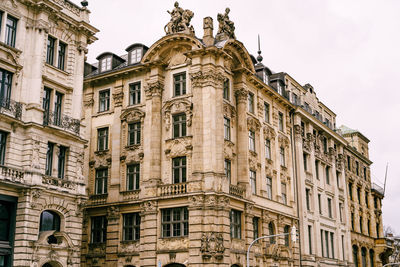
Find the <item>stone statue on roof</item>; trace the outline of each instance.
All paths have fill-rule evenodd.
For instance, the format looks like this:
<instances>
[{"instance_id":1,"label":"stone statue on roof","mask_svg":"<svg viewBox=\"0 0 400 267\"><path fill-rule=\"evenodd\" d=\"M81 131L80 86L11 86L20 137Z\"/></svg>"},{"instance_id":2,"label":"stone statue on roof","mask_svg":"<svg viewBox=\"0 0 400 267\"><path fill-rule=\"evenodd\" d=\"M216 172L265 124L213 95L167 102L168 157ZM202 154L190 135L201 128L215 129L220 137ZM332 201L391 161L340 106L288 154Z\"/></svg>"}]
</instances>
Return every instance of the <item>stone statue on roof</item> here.
<instances>
[{"instance_id":1,"label":"stone statue on roof","mask_svg":"<svg viewBox=\"0 0 400 267\"><path fill-rule=\"evenodd\" d=\"M192 11L187 9L185 10L180 7L178 2L175 2L173 11L166 11L171 15L171 19L168 23L164 28L165 31L167 35L170 34L181 32L194 35L194 30L192 25L190 25L190 22L194 14Z\"/></svg>"},{"instance_id":2,"label":"stone statue on roof","mask_svg":"<svg viewBox=\"0 0 400 267\"><path fill-rule=\"evenodd\" d=\"M225 9L225 14L218 13L217 19L219 23L219 28L217 34L217 39L223 40L224 39L236 39L235 32L234 34L235 28L234 23L230 20L228 15L230 11L229 7Z\"/></svg>"}]
</instances>

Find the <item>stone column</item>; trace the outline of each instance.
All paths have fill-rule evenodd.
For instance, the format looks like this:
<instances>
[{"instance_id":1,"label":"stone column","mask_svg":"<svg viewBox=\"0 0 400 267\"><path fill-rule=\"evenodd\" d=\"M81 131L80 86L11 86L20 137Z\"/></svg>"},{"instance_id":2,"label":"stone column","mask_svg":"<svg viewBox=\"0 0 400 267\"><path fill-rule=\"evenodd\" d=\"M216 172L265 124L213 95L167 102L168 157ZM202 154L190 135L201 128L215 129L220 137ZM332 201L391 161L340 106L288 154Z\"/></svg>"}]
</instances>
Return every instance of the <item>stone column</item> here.
<instances>
[{"instance_id":1,"label":"stone column","mask_svg":"<svg viewBox=\"0 0 400 267\"><path fill-rule=\"evenodd\" d=\"M235 90L237 109L237 171L237 177L238 185L242 185L247 189L249 182L248 171L248 153L249 155L248 146L248 138L247 115L247 105L248 91L244 87Z\"/></svg>"},{"instance_id":2,"label":"stone column","mask_svg":"<svg viewBox=\"0 0 400 267\"><path fill-rule=\"evenodd\" d=\"M152 267L156 266L157 257L156 253L157 249L157 237L159 233L157 231L157 227L159 224L157 220L157 208L158 204L157 201L146 201L141 204L141 226L140 235L141 239L140 250L140 262L139 266L146 267Z\"/></svg>"}]
</instances>

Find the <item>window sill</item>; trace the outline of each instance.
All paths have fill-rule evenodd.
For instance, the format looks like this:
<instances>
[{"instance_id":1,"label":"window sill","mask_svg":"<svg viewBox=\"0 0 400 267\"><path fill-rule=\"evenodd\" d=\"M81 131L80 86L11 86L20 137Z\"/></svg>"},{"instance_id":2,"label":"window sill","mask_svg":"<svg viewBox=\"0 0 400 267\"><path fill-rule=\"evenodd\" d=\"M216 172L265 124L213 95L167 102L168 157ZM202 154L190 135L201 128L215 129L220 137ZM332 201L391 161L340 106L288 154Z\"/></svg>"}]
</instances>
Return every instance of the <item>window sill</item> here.
<instances>
[{"instance_id":1,"label":"window sill","mask_svg":"<svg viewBox=\"0 0 400 267\"><path fill-rule=\"evenodd\" d=\"M120 243L123 244L135 244L140 242L140 239L136 239L134 240L121 240Z\"/></svg>"},{"instance_id":2,"label":"window sill","mask_svg":"<svg viewBox=\"0 0 400 267\"><path fill-rule=\"evenodd\" d=\"M130 145L126 145L125 148L127 150L135 150L139 148L140 148L141 144L134 144Z\"/></svg>"},{"instance_id":3,"label":"window sill","mask_svg":"<svg viewBox=\"0 0 400 267\"><path fill-rule=\"evenodd\" d=\"M255 157L257 157L257 152L253 151L254 150L249 150L250 154Z\"/></svg>"},{"instance_id":4,"label":"window sill","mask_svg":"<svg viewBox=\"0 0 400 267\"><path fill-rule=\"evenodd\" d=\"M92 118L105 115L109 115L114 113L114 111L110 110L106 110L108 111L99 111L92 115Z\"/></svg>"},{"instance_id":5,"label":"window sill","mask_svg":"<svg viewBox=\"0 0 400 267\"><path fill-rule=\"evenodd\" d=\"M179 240L186 239L190 236L187 235L185 236L180 236L164 237L160 237L160 239L172 241L173 240Z\"/></svg>"},{"instance_id":6,"label":"window sill","mask_svg":"<svg viewBox=\"0 0 400 267\"><path fill-rule=\"evenodd\" d=\"M109 153L109 149L105 149L107 150L100 150L94 151L94 155L95 154L99 156L105 155Z\"/></svg>"},{"instance_id":7,"label":"window sill","mask_svg":"<svg viewBox=\"0 0 400 267\"><path fill-rule=\"evenodd\" d=\"M64 70L60 69L57 67L46 62L45 61L45 65L48 67L61 73L68 76L71 74L69 73Z\"/></svg>"}]
</instances>

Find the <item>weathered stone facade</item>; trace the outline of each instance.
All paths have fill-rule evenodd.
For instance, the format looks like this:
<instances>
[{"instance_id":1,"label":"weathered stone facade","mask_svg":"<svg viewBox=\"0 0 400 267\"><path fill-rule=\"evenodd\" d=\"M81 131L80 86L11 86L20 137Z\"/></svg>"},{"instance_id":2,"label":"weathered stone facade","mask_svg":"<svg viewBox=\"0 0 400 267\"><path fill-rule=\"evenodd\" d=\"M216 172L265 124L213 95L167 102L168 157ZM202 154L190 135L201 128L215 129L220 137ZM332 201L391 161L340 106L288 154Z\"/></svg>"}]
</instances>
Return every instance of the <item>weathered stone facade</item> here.
<instances>
[{"instance_id":1,"label":"weathered stone facade","mask_svg":"<svg viewBox=\"0 0 400 267\"><path fill-rule=\"evenodd\" d=\"M82 102L83 65L87 44L95 40L94 34L97 30L88 24L89 11L85 8L81 8L66 0L25 1L5 0L0 2L1 33L0 38L0 67L1 77L0 116L1 153L0 160L0 206L2 216L8 213L9 217L2 217L2 237L0 259L3 266L47 266L80 266L83 204L86 200L86 181L83 175L83 155L85 143L80 125Z\"/></svg>"},{"instance_id":2,"label":"weathered stone facade","mask_svg":"<svg viewBox=\"0 0 400 267\"><path fill-rule=\"evenodd\" d=\"M86 207L82 266L227 266L245 266L247 247L255 236L284 233L294 225L298 226L293 170L290 113L292 105L285 97L257 76L253 60L241 42L227 35L220 42L214 41L212 19L206 17L204 27L206 44L189 33L171 32L148 48L137 44L127 48L128 54L120 57L110 53L99 55L99 65L86 67L91 71L84 80L84 91L86 138L90 141L87 149L86 174L89 179L89 201ZM261 242L252 248L251 265L264 266L276 264L280 266L299 266L298 247L287 236ZM140 227L130 220L140 216ZM270 143L267 153L265 139ZM264 103L270 105L267 114ZM173 218L168 217L173 208ZM267 176L271 184L266 183Z\"/></svg>"}]
</instances>

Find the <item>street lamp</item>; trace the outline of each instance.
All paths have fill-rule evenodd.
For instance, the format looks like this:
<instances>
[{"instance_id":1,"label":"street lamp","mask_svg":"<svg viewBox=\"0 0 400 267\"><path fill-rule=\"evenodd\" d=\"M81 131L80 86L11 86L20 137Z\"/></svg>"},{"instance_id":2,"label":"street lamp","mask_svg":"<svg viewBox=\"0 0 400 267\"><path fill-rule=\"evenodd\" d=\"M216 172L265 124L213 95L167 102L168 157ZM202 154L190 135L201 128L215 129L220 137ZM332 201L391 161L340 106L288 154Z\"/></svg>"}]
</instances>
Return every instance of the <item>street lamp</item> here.
<instances>
[{"instance_id":1,"label":"street lamp","mask_svg":"<svg viewBox=\"0 0 400 267\"><path fill-rule=\"evenodd\" d=\"M256 243L259 240L274 237L290 235L291 237L292 242L295 243L297 239L296 227L294 225L291 229L290 233L286 233L274 235L262 236L252 241L248 248L246 257L247 261L247 267L250 267L250 252L251 248L255 242Z\"/></svg>"}]
</instances>

